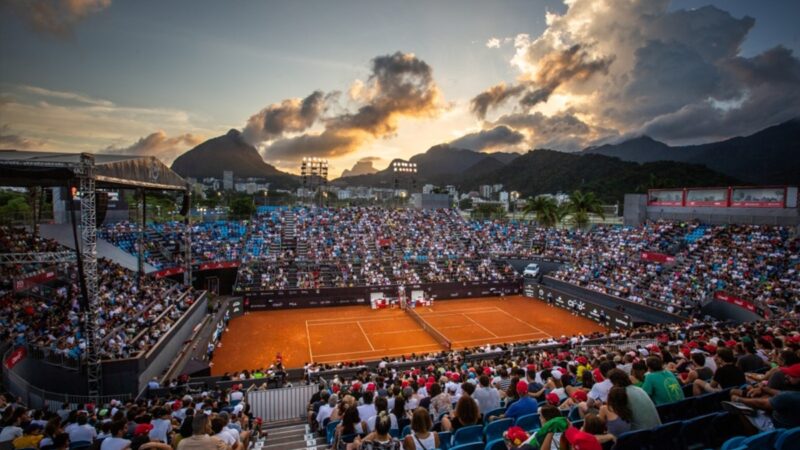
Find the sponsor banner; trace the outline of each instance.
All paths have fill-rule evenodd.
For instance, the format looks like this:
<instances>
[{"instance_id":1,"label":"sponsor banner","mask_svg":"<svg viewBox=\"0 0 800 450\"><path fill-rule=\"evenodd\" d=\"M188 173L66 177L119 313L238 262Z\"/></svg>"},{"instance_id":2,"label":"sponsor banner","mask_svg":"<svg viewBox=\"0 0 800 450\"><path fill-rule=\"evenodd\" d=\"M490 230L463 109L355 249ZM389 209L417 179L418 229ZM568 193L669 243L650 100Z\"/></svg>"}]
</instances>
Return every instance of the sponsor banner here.
<instances>
[{"instance_id":1,"label":"sponsor banner","mask_svg":"<svg viewBox=\"0 0 800 450\"><path fill-rule=\"evenodd\" d=\"M37 285L47 282L56 278L57 273L55 269L50 269L32 276L26 278L20 279L14 281L13 288L15 292L24 291L29 289Z\"/></svg>"},{"instance_id":2,"label":"sponsor banner","mask_svg":"<svg viewBox=\"0 0 800 450\"><path fill-rule=\"evenodd\" d=\"M655 252L642 252L640 256L642 260L661 263L672 263L676 260L674 257L666 254Z\"/></svg>"},{"instance_id":3,"label":"sponsor banner","mask_svg":"<svg viewBox=\"0 0 800 450\"><path fill-rule=\"evenodd\" d=\"M719 188L717 189L700 189L688 190L686 196L686 206L726 207L728 206L728 188Z\"/></svg>"},{"instance_id":4,"label":"sponsor banner","mask_svg":"<svg viewBox=\"0 0 800 450\"><path fill-rule=\"evenodd\" d=\"M737 306L745 309L749 311L760 315L766 317L769 315L767 311L746 300L728 294L723 292L717 292L714 296L715 300L723 301Z\"/></svg>"},{"instance_id":5,"label":"sponsor banner","mask_svg":"<svg viewBox=\"0 0 800 450\"><path fill-rule=\"evenodd\" d=\"M5 359L4 363L7 369L11 369L23 359L24 359L27 354L27 351L25 347L19 347L9 354L9 356Z\"/></svg>"},{"instance_id":6,"label":"sponsor banner","mask_svg":"<svg viewBox=\"0 0 800 450\"><path fill-rule=\"evenodd\" d=\"M398 286L382 286L378 287L308 289L300 289L276 291L264 291L256 293L248 293L245 297L245 304L247 309L254 310L289 308L297 308L362 304L371 305L371 298L396 298ZM425 298L434 299L463 298L485 296L516 295L521 292L520 282L498 282L441 283L422 285L410 285L405 288L424 291Z\"/></svg>"},{"instance_id":7,"label":"sponsor banner","mask_svg":"<svg viewBox=\"0 0 800 450\"><path fill-rule=\"evenodd\" d=\"M153 273L153 276L157 279L159 279L183 273L186 270L182 267L170 267L172 268L163 269Z\"/></svg>"},{"instance_id":8,"label":"sponsor banner","mask_svg":"<svg viewBox=\"0 0 800 450\"><path fill-rule=\"evenodd\" d=\"M195 270L201 271L233 268L237 268L239 265L239 261L221 261L219 262L209 262L200 264Z\"/></svg>"},{"instance_id":9,"label":"sponsor banner","mask_svg":"<svg viewBox=\"0 0 800 450\"><path fill-rule=\"evenodd\" d=\"M543 300L574 313L580 316L588 318L606 327L617 329L625 329L633 327L633 319L628 315L609 308L591 303L573 296L539 284L530 283L525 286L524 290L525 296L538 299Z\"/></svg>"}]
</instances>

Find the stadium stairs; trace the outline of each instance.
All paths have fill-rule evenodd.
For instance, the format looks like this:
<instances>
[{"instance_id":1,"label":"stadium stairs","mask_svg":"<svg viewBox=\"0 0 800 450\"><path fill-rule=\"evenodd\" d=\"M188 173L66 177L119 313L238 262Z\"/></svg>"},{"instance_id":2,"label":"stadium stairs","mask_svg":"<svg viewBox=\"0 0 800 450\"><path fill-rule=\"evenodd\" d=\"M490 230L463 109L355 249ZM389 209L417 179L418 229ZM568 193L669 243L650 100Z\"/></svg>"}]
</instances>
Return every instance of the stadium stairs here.
<instances>
[{"instance_id":1,"label":"stadium stairs","mask_svg":"<svg viewBox=\"0 0 800 450\"><path fill-rule=\"evenodd\" d=\"M273 425L265 426L263 431L269 434L267 438L262 437L258 439L252 448L254 450L323 450L328 448L325 438L311 432L308 425L300 421L296 421L288 424Z\"/></svg>"}]
</instances>

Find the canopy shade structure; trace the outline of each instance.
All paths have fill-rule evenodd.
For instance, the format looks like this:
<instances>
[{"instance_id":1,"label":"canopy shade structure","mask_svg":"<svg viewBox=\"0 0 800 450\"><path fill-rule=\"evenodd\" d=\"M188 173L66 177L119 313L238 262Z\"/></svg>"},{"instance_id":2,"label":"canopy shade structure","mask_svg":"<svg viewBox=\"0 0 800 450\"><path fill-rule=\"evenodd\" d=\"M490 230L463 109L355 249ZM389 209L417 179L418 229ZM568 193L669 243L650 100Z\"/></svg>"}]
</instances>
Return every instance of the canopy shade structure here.
<instances>
[{"instance_id":1,"label":"canopy shade structure","mask_svg":"<svg viewBox=\"0 0 800 450\"><path fill-rule=\"evenodd\" d=\"M0 150L0 185L27 187L34 186L65 186L66 182L79 178L81 169L81 153L69 153L10 150ZM137 188L157 190L169 190L186 191L188 188L185 180L156 158L152 156L143 156L108 154L94 154L94 172L97 188Z\"/></svg>"}]
</instances>

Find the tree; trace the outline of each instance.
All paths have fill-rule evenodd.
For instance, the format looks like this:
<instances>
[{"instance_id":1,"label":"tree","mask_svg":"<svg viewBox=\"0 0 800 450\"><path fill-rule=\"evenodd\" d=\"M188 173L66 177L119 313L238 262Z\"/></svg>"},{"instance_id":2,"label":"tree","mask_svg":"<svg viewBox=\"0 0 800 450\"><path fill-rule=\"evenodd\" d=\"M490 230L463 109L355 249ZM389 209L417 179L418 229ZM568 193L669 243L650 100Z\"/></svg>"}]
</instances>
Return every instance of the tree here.
<instances>
[{"instance_id":1,"label":"tree","mask_svg":"<svg viewBox=\"0 0 800 450\"><path fill-rule=\"evenodd\" d=\"M244 195L235 195L230 201L230 213L232 218L241 219L249 219L255 212L255 207L252 196Z\"/></svg>"},{"instance_id":2,"label":"tree","mask_svg":"<svg viewBox=\"0 0 800 450\"><path fill-rule=\"evenodd\" d=\"M473 202L471 198L465 198L458 202L459 209L464 210L468 210L472 208L473 206Z\"/></svg>"},{"instance_id":3,"label":"tree","mask_svg":"<svg viewBox=\"0 0 800 450\"><path fill-rule=\"evenodd\" d=\"M535 219L538 224L545 227L555 227L563 216L559 210L559 206L552 197L542 196L538 196L533 198L528 198L526 204L523 209L523 215L524 217L530 214L534 214Z\"/></svg>"},{"instance_id":4,"label":"tree","mask_svg":"<svg viewBox=\"0 0 800 450\"><path fill-rule=\"evenodd\" d=\"M506 218L506 212L504 208L500 205L495 203L480 203L474 206L472 214L474 218L479 219L502 219Z\"/></svg>"},{"instance_id":5,"label":"tree","mask_svg":"<svg viewBox=\"0 0 800 450\"><path fill-rule=\"evenodd\" d=\"M579 228L585 228L589 223L589 214L595 214L604 219L604 214L601 202L594 192L583 192L576 190L570 194L569 199L566 205L566 209L571 216L571 220L574 225Z\"/></svg>"}]
</instances>

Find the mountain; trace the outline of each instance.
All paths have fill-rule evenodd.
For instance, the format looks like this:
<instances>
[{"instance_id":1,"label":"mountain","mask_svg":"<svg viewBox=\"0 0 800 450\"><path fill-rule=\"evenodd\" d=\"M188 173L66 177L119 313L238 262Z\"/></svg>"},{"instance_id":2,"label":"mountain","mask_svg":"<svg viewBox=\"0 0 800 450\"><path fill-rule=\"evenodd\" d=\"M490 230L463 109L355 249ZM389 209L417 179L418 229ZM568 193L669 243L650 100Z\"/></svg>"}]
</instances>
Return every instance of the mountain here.
<instances>
[{"instance_id":1,"label":"mountain","mask_svg":"<svg viewBox=\"0 0 800 450\"><path fill-rule=\"evenodd\" d=\"M800 117L765 129L746 137L737 137L714 143L673 147L645 136L615 144L585 149L583 153L599 154L636 162L673 161L704 165L711 169L741 180L747 184L800 184Z\"/></svg>"},{"instance_id":2,"label":"mountain","mask_svg":"<svg viewBox=\"0 0 800 450\"><path fill-rule=\"evenodd\" d=\"M504 189L518 191L524 196L533 196L546 193L569 192L579 189L594 192L605 202L621 201L626 193L641 192L650 187L666 187L721 186L734 185L740 182L734 178L715 172L701 165L666 161L645 163L626 162L617 158L596 154L568 153L541 149L531 151L515 159L513 163L474 179L462 186L462 190L474 189L483 184L504 183ZM658 186L651 186L656 179Z\"/></svg>"},{"instance_id":3,"label":"mountain","mask_svg":"<svg viewBox=\"0 0 800 450\"><path fill-rule=\"evenodd\" d=\"M443 185L460 183L462 179L481 175L500 168L520 155L516 153L482 153L467 149L452 147L446 144L432 146L426 152L412 156L408 161L417 164L418 172L413 178L418 185L429 183ZM409 175L403 175L396 177L390 164L386 169L367 175L342 177L334 181L337 185L361 185L377 187L393 187L396 179L398 187L408 187L411 182Z\"/></svg>"},{"instance_id":4,"label":"mountain","mask_svg":"<svg viewBox=\"0 0 800 450\"><path fill-rule=\"evenodd\" d=\"M224 135L209 139L178 157L170 167L182 176L200 179L208 177L222 178L224 171L228 170L233 171L234 178L244 178L253 177L264 178L276 187L292 187L298 184L296 176L283 172L265 162L255 147L245 141L238 130L232 129Z\"/></svg>"},{"instance_id":5,"label":"mountain","mask_svg":"<svg viewBox=\"0 0 800 450\"><path fill-rule=\"evenodd\" d=\"M372 161L368 160L358 160L352 169L346 169L342 172L341 176L342 178L346 177L371 174L378 172L378 170L373 166Z\"/></svg>"}]
</instances>

